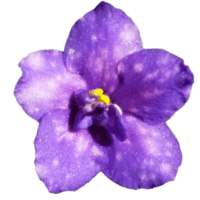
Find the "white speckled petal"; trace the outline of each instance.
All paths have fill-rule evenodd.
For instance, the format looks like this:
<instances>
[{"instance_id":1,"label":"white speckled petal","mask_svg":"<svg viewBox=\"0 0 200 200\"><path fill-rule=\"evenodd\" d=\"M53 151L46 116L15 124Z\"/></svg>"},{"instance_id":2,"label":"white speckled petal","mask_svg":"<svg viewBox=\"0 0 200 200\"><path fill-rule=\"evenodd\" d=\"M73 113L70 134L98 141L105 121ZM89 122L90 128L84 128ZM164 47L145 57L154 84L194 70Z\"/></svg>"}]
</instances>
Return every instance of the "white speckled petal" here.
<instances>
[{"instance_id":1,"label":"white speckled petal","mask_svg":"<svg viewBox=\"0 0 200 200\"><path fill-rule=\"evenodd\" d=\"M126 141L122 142L115 140L112 145L109 149L109 156L110 160L107 166L103 171L106 176L118 184L125 187L130 188L136 189L143 188L151 188L156 187L162 185L167 182L174 180L179 166L181 165L182 157L178 141L177 140L166 124L162 124L155 126L149 125L130 115L126 115L124 118L128 125L129 135L128 139Z\"/></svg>"},{"instance_id":2,"label":"white speckled petal","mask_svg":"<svg viewBox=\"0 0 200 200\"><path fill-rule=\"evenodd\" d=\"M69 99L73 91L80 89L88 88L85 82L78 74L73 74L68 72L64 66L63 57L63 53L59 51L51 50L45 50L32 53L22 60L19 64L23 72L22 76L18 82L15 89L15 95L18 102L22 107L26 113L35 119L38 120L47 112L51 110L59 108L64 109L68 108Z\"/></svg>"},{"instance_id":3,"label":"white speckled petal","mask_svg":"<svg viewBox=\"0 0 200 200\"><path fill-rule=\"evenodd\" d=\"M155 125L166 121L179 109L186 103L190 95L191 88L194 81L193 75L188 66L185 65L182 59L164 50L158 49L146 49L130 55L126 57L119 63L118 70L121 82L117 90L113 93L111 97L122 110L130 112L145 122Z\"/></svg>"},{"instance_id":4,"label":"white speckled petal","mask_svg":"<svg viewBox=\"0 0 200 200\"><path fill-rule=\"evenodd\" d=\"M68 130L69 112L68 110L55 110L50 112L42 118L35 141L36 156L35 163L36 167L36 171L39 177L45 184L49 191L53 193L57 193L69 190L76 190L87 183L100 171L100 167L97 161L100 162L107 161L107 157L105 149L99 145L95 143L92 137L87 130L83 130L76 132L71 132Z\"/></svg>"},{"instance_id":5,"label":"white speckled petal","mask_svg":"<svg viewBox=\"0 0 200 200\"><path fill-rule=\"evenodd\" d=\"M91 89L99 87L103 89L108 93L110 93L115 89L117 82L116 65L118 61L127 55L133 53L142 49L142 44L138 29L131 19L121 10L115 8L111 5L102 1L95 9L88 13L82 18L76 22L72 28L68 39L65 46L64 57L68 70L83 75L88 82Z\"/></svg>"}]
</instances>

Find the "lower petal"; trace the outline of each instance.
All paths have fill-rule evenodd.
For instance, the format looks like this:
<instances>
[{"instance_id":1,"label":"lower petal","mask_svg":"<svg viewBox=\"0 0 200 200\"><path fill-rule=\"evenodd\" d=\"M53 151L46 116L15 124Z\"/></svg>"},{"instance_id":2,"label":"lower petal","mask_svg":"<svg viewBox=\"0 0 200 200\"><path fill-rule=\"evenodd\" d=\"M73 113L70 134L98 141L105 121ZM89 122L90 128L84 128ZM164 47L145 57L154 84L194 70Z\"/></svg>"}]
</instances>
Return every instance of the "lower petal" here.
<instances>
[{"instance_id":1,"label":"lower petal","mask_svg":"<svg viewBox=\"0 0 200 200\"><path fill-rule=\"evenodd\" d=\"M179 166L181 165L182 157L178 141L177 140L166 124L162 124L155 126L150 125L143 122L132 116L126 115L124 118L128 125L129 135L128 139L126 141L122 142L115 140L112 145L109 151L109 157L110 159L108 164L103 170L104 174L113 181L122 186L129 188L137 189L142 188L151 188L156 187L162 185L167 182L174 180Z\"/></svg>"},{"instance_id":2,"label":"lower petal","mask_svg":"<svg viewBox=\"0 0 200 200\"><path fill-rule=\"evenodd\" d=\"M49 191L49 192L56 193L62 192L68 190L76 190L91 180L100 170L100 165L96 162L104 161L106 160L105 151L97 144L93 140L91 136L87 130L83 130L76 132L72 132L68 131L68 127L69 113L67 110L56 110L49 113L43 117L39 127L37 136L35 140L36 158L35 160L36 170L39 177L45 184Z\"/></svg>"}]
</instances>

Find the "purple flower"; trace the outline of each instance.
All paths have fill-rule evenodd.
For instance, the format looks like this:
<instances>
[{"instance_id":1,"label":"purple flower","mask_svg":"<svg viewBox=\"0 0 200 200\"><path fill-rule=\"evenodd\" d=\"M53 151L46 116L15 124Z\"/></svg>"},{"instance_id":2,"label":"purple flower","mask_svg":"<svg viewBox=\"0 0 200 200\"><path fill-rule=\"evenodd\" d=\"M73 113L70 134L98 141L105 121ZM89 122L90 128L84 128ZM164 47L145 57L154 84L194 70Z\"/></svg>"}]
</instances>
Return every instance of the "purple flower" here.
<instances>
[{"instance_id":1,"label":"purple flower","mask_svg":"<svg viewBox=\"0 0 200 200\"><path fill-rule=\"evenodd\" d=\"M57 193L68 190L76 190L88 182L101 171L113 181L122 186L135 189L156 187L174 179L181 163L182 157L178 141L165 123L188 99L193 81L193 75L182 59L164 50L156 49L143 49L141 39L137 27L125 13L102 1L97 7L75 23L71 31L65 46L64 52L53 50L44 50L32 53L22 60L19 65L24 72L15 89L15 95L18 102L29 116L35 119L40 123L35 141L36 156L35 163L38 176L45 184L50 192Z\"/></svg>"}]
</instances>

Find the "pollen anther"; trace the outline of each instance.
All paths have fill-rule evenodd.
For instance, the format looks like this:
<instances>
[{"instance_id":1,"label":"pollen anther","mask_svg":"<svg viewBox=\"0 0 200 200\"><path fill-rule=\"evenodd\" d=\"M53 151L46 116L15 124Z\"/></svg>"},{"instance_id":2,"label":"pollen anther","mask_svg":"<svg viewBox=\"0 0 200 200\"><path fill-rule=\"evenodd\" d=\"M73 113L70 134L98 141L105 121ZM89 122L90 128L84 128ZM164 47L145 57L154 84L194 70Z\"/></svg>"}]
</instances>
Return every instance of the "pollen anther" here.
<instances>
[{"instance_id":1,"label":"pollen anther","mask_svg":"<svg viewBox=\"0 0 200 200\"><path fill-rule=\"evenodd\" d=\"M93 102L91 103L86 104L83 109L84 113L89 113L95 110L99 105L99 104L104 107L107 112L109 110L109 106L113 105L118 111L120 115L122 115L122 111L120 107L116 104L113 104L110 100L109 96L105 95L107 94L102 94L105 92L100 88L98 88L93 90L92 90L88 92L88 94L89 98L93 99Z\"/></svg>"},{"instance_id":2,"label":"pollen anther","mask_svg":"<svg viewBox=\"0 0 200 200\"><path fill-rule=\"evenodd\" d=\"M89 92L89 96L101 96L102 95L104 91L100 88L94 90L92 90Z\"/></svg>"},{"instance_id":3,"label":"pollen anther","mask_svg":"<svg viewBox=\"0 0 200 200\"><path fill-rule=\"evenodd\" d=\"M89 92L89 96L96 96L97 98L96 102L102 103L105 104L109 104L110 103L110 99L107 95L103 94L105 92L100 88L96 88L98 89L92 90Z\"/></svg>"},{"instance_id":4,"label":"pollen anther","mask_svg":"<svg viewBox=\"0 0 200 200\"><path fill-rule=\"evenodd\" d=\"M102 102L105 104L109 104L110 102L110 101L109 97L103 94L99 96L98 101L99 102L101 103Z\"/></svg>"}]
</instances>

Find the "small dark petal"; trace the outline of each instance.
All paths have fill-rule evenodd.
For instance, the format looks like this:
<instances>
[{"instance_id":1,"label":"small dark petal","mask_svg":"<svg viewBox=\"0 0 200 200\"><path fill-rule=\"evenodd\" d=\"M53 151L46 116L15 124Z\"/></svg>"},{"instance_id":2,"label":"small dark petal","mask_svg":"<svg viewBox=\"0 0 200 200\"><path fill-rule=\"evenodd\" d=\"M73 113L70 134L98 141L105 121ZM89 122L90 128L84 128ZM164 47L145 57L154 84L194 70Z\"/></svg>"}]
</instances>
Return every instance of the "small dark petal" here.
<instances>
[{"instance_id":1,"label":"small dark petal","mask_svg":"<svg viewBox=\"0 0 200 200\"><path fill-rule=\"evenodd\" d=\"M108 119L108 115L106 110L102 108L98 108L100 107L96 108L92 115L93 117L93 124L103 126L107 123Z\"/></svg>"},{"instance_id":2,"label":"small dark petal","mask_svg":"<svg viewBox=\"0 0 200 200\"><path fill-rule=\"evenodd\" d=\"M104 109L103 107L97 107L94 112L94 113L98 115L103 113Z\"/></svg>"},{"instance_id":3,"label":"small dark petal","mask_svg":"<svg viewBox=\"0 0 200 200\"><path fill-rule=\"evenodd\" d=\"M109 117L108 122L106 126L110 132L111 132L116 136L118 140L123 141L127 139L127 135L126 124L116 107L113 106L115 105L111 105L109 106L108 115Z\"/></svg>"},{"instance_id":4,"label":"small dark petal","mask_svg":"<svg viewBox=\"0 0 200 200\"><path fill-rule=\"evenodd\" d=\"M92 117L91 115L85 114L84 115L83 111L79 111L76 115L74 122L73 129L76 130L81 130L86 129L91 126L93 122Z\"/></svg>"},{"instance_id":5,"label":"small dark petal","mask_svg":"<svg viewBox=\"0 0 200 200\"><path fill-rule=\"evenodd\" d=\"M73 93L69 101L69 108L70 112L69 121L69 130L72 131L73 129L76 116L79 110L78 104L76 102L75 97L75 93Z\"/></svg>"},{"instance_id":6,"label":"small dark petal","mask_svg":"<svg viewBox=\"0 0 200 200\"><path fill-rule=\"evenodd\" d=\"M75 94L75 100L79 107L81 108L87 104L92 103L94 101L95 101L96 98L94 97L92 98L88 96L89 90L78 90Z\"/></svg>"},{"instance_id":7,"label":"small dark petal","mask_svg":"<svg viewBox=\"0 0 200 200\"><path fill-rule=\"evenodd\" d=\"M89 127L88 130L92 136L94 140L94 141L103 146L110 146L113 142L112 138L109 132L102 126L97 125L93 125Z\"/></svg>"}]
</instances>

